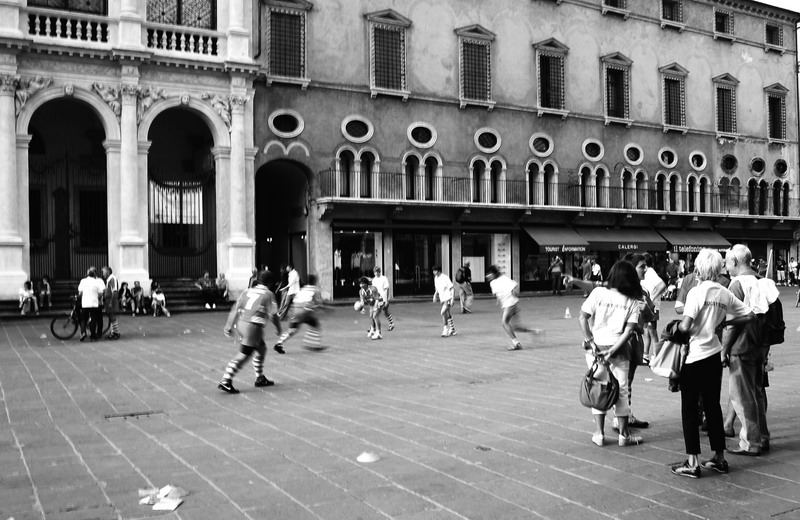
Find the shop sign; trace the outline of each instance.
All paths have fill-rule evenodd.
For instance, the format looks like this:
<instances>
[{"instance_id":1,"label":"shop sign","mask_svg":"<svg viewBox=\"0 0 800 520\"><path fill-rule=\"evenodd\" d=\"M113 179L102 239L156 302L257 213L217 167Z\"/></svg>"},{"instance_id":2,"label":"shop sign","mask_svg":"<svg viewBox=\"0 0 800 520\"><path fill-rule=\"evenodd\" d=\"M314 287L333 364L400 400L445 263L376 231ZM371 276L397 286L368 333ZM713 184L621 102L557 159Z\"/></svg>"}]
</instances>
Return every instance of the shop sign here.
<instances>
[{"instance_id":1,"label":"shop sign","mask_svg":"<svg viewBox=\"0 0 800 520\"><path fill-rule=\"evenodd\" d=\"M493 234L493 252L492 259L494 263L502 273L505 273L511 276L511 264L510 260L511 256L510 252L511 248L510 240L511 238L510 234Z\"/></svg>"},{"instance_id":2,"label":"shop sign","mask_svg":"<svg viewBox=\"0 0 800 520\"><path fill-rule=\"evenodd\" d=\"M587 251L586 246L558 245L560 246L543 246L544 252L547 253L566 253L575 252L582 253Z\"/></svg>"},{"instance_id":3,"label":"shop sign","mask_svg":"<svg viewBox=\"0 0 800 520\"><path fill-rule=\"evenodd\" d=\"M620 243L618 244L617 245L619 250L637 250L639 249L639 245L635 243L626 243L624 244Z\"/></svg>"}]
</instances>

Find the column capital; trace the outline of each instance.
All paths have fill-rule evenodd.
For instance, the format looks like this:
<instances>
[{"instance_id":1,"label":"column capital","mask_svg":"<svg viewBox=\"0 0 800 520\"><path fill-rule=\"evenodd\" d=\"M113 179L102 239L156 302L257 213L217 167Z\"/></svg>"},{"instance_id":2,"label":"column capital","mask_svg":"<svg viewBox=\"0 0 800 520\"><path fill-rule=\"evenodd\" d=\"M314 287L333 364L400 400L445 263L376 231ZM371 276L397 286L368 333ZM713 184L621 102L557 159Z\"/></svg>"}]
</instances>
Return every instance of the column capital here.
<instances>
[{"instance_id":1,"label":"column capital","mask_svg":"<svg viewBox=\"0 0 800 520\"><path fill-rule=\"evenodd\" d=\"M7 94L14 95L17 89L19 82L20 77L16 75L6 74L0 74L0 94Z\"/></svg>"},{"instance_id":2,"label":"column capital","mask_svg":"<svg viewBox=\"0 0 800 520\"><path fill-rule=\"evenodd\" d=\"M121 150L121 140L111 140L107 139L102 143L107 153L119 153Z\"/></svg>"},{"instance_id":3,"label":"column capital","mask_svg":"<svg viewBox=\"0 0 800 520\"><path fill-rule=\"evenodd\" d=\"M228 158L230 157L231 149L230 147L216 146L218 147L211 147L211 151L215 159L216 160Z\"/></svg>"},{"instance_id":4,"label":"column capital","mask_svg":"<svg viewBox=\"0 0 800 520\"><path fill-rule=\"evenodd\" d=\"M16 138L17 148L20 149L27 149L33 137L32 135L28 134L17 134Z\"/></svg>"},{"instance_id":5,"label":"column capital","mask_svg":"<svg viewBox=\"0 0 800 520\"><path fill-rule=\"evenodd\" d=\"M152 141L139 141L138 144L138 149L139 155L147 155L152 144Z\"/></svg>"},{"instance_id":6,"label":"column capital","mask_svg":"<svg viewBox=\"0 0 800 520\"><path fill-rule=\"evenodd\" d=\"M260 150L256 147L246 147L245 150L245 156L247 160L254 160L259 151Z\"/></svg>"}]
</instances>

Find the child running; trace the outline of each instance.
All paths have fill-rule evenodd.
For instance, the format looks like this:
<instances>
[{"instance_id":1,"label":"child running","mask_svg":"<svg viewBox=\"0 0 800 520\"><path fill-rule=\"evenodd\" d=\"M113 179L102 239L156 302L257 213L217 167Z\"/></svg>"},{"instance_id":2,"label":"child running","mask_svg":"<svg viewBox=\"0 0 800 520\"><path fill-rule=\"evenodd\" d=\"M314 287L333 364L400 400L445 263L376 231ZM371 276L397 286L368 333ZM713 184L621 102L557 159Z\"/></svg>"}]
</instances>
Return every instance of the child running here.
<instances>
[{"instance_id":1,"label":"child running","mask_svg":"<svg viewBox=\"0 0 800 520\"><path fill-rule=\"evenodd\" d=\"M516 335L515 330L527 332L527 329L515 325L515 317L518 317L519 288L518 283L499 271L495 265L490 265L487 270L486 280L489 281L491 290L496 297L502 309L502 315L501 322L504 330L512 342L511 346L506 349L510 351L521 350L522 346Z\"/></svg>"},{"instance_id":2,"label":"child running","mask_svg":"<svg viewBox=\"0 0 800 520\"><path fill-rule=\"evenodd\" d=\"M363 277L359 281L360 288L359 295L360 300L363 305L363 310L366 310L369 314L371 322L370 328L367 336L372 340L378 340L382 339L381 331L380 312L385 302L382 298L379 289L370 283L369 278Z\"/></svg>"},{"instance_id":3,"label":"child running","mask_svg":"<svg viewBox=\"0 0 800 520\"><path fill-rule=\"evenodd\" d=\"M435 292L433 296L433 302L436 302L437 296L442 305L440 313L442 317L443 324L442 337L452 336L456 335L451 309L454 298L454 287L452 282L448 276L443 273L440 266L433 266L432 271L434 278Z\"/></svg>"},{"instance_id":4,"label":"child running","mask_svg":"<svg viewBox=\"0 0 800 520\"><path fill-rule=\"evenodd\" d=\"M374 276L372 280L372 284L378 291L383 301L382 305L378 312L383 312L387 318L388 324L388 330L391 331L394 329L394 319L389 310L389 292L390 284L388 278L384 275L383 275L380 267L375 267L374 272Z\"/></svg>"},{"instance_id":5,"label":"child running","mask_svg":"<svg viewBox=\"0 0 800 520\"><path fill-rule=\"evenodd\" d=\"M310 274L307 282L294 297L291 303L293 316L288 330L282 334L272 349L283 354L284 342L296 334L300 326L305 323L309 326L304 337L304 349L319 351L326 349L321 344L321 337L320 324L316 312L322 305L322 297L319 289L316 285L317 281L316 275Z\"/></svg>"},{"instance_id":6,"label":"child running","mask_svg":"<svg viewBox=\"0 0 800 520\"><path fill-rule=\"evenodd\" d=\"M219 389L231 394L240 393L232 384L233 378L252 354L253 356L253 365L256 375L254 387L265 387L274 385L274 382L266 378L263 373L264 358L266 353L266 346L264 341L265 327L268 319L272 320L277 311L274 294L267 288L270 276L267 271L262 271L258 276L256 285L243 292L229 314L227 321L223 330L225 336L230 337L235 324L241 351L228 364L222 379L218 385Z\"/></svg>"}]
</instances>

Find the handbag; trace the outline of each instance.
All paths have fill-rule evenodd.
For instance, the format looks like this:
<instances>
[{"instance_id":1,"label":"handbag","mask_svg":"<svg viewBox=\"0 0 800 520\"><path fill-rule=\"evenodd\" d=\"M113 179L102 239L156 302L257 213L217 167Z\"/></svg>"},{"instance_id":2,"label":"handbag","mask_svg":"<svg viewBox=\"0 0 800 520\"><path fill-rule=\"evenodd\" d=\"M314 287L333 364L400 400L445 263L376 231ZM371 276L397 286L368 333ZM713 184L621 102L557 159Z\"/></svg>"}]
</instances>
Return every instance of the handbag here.
<instances>
[{"instance_id":1,"label":"handbag","mask_svg":"<svg viewBox=\"0 0 800 520\"><path fill-rule=\"evenodd\" d=\"M662 377L673 378L678 378L683 364L682 344L677 342L666 339L661 342L661 345L657 353L650 361L650 368L654 374Z\"/></svg>"},{"instance_id":2,"label":"handbag","mask_svg":"<svg viewBox=\"0 0 800 520\"><path fill-rule=\"evenodd\" d=\"M617 401L619 396L619 383L612 373L607 361L596 356L593 363L581 380L579 390L579 400L582 405L591 408L605 411L611 409ZM603 367L607 378L603 380L596 378L597 372Z\"/></svg>"}]
</instances>

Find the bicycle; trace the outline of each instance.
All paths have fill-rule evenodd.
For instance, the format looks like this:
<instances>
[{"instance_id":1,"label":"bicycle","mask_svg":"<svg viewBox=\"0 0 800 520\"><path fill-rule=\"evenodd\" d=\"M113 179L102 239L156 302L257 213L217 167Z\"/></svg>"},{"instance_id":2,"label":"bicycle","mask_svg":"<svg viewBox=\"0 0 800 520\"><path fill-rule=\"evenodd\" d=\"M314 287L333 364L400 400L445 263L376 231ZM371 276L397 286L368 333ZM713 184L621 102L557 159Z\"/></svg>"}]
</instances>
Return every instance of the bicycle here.
<instances>
[{"instance_id":1,"label":"bicycle","mask_svg":"<svg viewBox=\"0 0 800 520\"><path fill-rule=\"evenodd\" d=\"M54 337L61 340L67 340L72 338L77 332L80 325L80 315L81 307L78 298L74 296L72 298L73 304L71 310L63 316L58 316L52 319L50 325L50 330ZM105 320L105 324L102 332L103 336L107 333L111 325L109 320Z\"/></svg>"}]
</instances>

